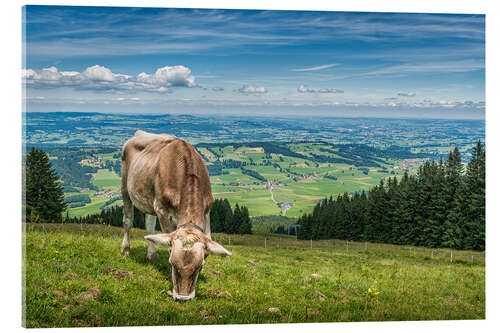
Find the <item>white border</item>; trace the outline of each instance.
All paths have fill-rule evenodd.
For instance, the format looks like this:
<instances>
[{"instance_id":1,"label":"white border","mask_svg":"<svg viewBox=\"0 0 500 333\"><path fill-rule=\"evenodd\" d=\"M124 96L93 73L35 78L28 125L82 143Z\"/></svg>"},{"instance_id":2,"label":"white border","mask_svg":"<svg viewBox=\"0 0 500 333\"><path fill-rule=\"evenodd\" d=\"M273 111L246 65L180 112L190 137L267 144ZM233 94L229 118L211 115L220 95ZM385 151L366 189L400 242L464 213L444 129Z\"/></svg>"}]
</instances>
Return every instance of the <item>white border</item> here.
<instances>
[{"instance_id":1,"label":"white border","mask_svg":"<svg viewBox=\"0 0 500 333\"><path fill-rule=\"evenodd\" d=\"M498 204L499 177L495 174L500 163L496 146L499 141L498 118L497 114L500 110L498 100L498 64L500 57L498 50L499 15L494 2L484 0L448 1L423 0L408 2L393 0L364 1L356 0L337 2L310 0L306 2L279 0L260 0L235 2L218 0L202 1L121 0L117 1L102 0L44 1L33 0L29 1L8 1L1 10L2 34L2 68L7 70L7 75L2 76L2 115L1 128L3 147L8 153L2 157L0 178L1 208L8 208L8 214L2 214L2 268L2 291L1 306L2 320L0 325L4 328L21 329L21 271L20 262L21 254L20 241L21 237L20 218L21 178L20 172L21 134L21 82L20 78L21 58L21 6L26 4L65 5L201 8L266 9L399 12L465 13L486 14L487 55L486 60L486 110L487 168L487 321L433 321L411 322L357 323L256 325L242 325L174 327L149 327L148 331L182 330L193 331L202 329L206 332L226 332L243 329L243 331L258 330L271 331L280 330L290 332L314 330L330 330L356 332L376 331L393 332L412 332L452 330L456 332L466 332L492 329L498 323L499 295L498 257L499 217L495 208ZM145 328L107 328L106 331L137 331Z\"/></svg>"}]
</instances>

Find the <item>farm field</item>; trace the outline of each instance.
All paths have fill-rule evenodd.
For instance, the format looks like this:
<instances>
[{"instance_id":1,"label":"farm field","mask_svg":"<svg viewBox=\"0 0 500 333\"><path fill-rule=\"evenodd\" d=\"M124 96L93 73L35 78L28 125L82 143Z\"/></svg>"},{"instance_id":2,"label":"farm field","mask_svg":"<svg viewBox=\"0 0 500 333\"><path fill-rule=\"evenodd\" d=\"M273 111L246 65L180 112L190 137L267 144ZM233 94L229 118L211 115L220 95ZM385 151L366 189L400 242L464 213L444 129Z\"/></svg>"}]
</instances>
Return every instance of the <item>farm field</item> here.
<instances>
[{"instance_id":1,"label":"farm field","mask_svg":"<svg viewBox=\"0 0 500 333\"><path fill-rule=\"evenodd\" d=\"M159 260L153 263L146 261L146 243L143 230L132 229L131 255L125 258L118 253L123 233L121 228L98 225L59 225L55 224L31 225L25 227L25 327L126 326L262 323L334 322L355 321L424 320L485 319L485 260L456 259L451 263L449 257L429 257L428 252L408 252L406 247L366 244L371 251L364 251L362 247L328 247L325 241L301 242L301 247L290 246L295 240L285 237L269 239L264 248L261 236L233 236L229 246L229 236L216 233L214 237L233 253L233 257L208 256L198 281L195 300L185 303L174 302L168 292L172 289L168 249L158 249ZM484 259L484 253L456 251L456 258L475 256Z\"/></svg>"},{"instance_id":2,"label":"farm field","mask_svg":"<svg viewBox=\"0 0 500 333\"><path fill-rule=\"evenodd\" d=\"M285 143L271 142L249 142L247 143L200 144L196 147L204 159L209 171L214 198L227 198L233 207L236 203L248 207L251 216L282 215L289 217L297 217L310 212L318 201L329 196L369 189L388 177L402 177L405 167L412 174L424 160L425 153L419 153L415 159L396 158L398 154L393 152L387 152L364 145L335 145L325 142ZM92 166L89 187L93 185L94 189L85 188L79 192L66 192L66 197L85 192L90 196L91 202L82 207L69 208L68 216L77 217L100 212L107 200L120 196L120 150L107 148L100 150L96 148L72 148L79 157L70 162ZM54 158L69 153L52 150L50 155ZM401 151L402 157L411 157L413 153L406 151ZM106 190L113 193L101 193ZM120 200L113 204L122 204Z\"/></svg>"},{"instance_id":3,"label":"farm field","mask_svg":"<svg viewBox=\"0 0 500 333\"><path fill-rule=\"evenodd\" d=\"M120 152L122 144L139 129L155 133L168 133L173 134L195 145L209 168L215 198L227 198L233 206L237 203L248 207L251 216L276 215L297 217L311 211L318 200L326 197L368 189L379 183L380 179L392 176L400 177L407 168L411 174L417 170L419 163L426 159L446 159L448 152L458 145L464 162L468 161L474 144L480 138L484 143L484 121L440 120L345 118L319 117L316 122L310 123L299 117L282 118L264 117L211 117L167 114L161 115L128 115L97 113L81 114L58 112L54 113L25 113L26 136L23 140L27 147L36 146L47 150L65 186L70 187L65 194L69 196L87 191L92 201L83 207L72 207L67 214L71 217L99 213L105 202L97 192L104 190L118 191L120 183ZM120 204L119 197L115 204Z\"/></svg>"}]
</instances>

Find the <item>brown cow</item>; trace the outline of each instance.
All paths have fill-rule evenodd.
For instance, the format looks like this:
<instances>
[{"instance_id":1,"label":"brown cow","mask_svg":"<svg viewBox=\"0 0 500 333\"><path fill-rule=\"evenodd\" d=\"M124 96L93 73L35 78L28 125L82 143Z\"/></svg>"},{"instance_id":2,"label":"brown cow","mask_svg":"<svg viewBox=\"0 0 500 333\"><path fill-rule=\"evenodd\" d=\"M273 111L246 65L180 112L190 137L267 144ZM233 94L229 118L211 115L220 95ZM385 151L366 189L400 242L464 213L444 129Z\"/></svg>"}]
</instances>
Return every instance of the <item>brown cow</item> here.
<instances>
[{"instance_id":1,"label":"brown cow","mask_svg":"<svg viewBox=\"0 0 500 333\"><path fill-rule=\"evenodd\" d=\"M169 247L172 268L173 296L175 300L189 300L194 297L197 279L203 265L205 257L210 253L221 255L232 255L219 244L211 240L210 231L210 211L213 201L208 172L203 160L194 148L186 142L173 136L164 134L152 134L137 130L134 136L124 144L122 152L122 193L124 205L124 213L123 220L125 232L121 248L121 254L130 254L129 231L133 222L133 206L145 214L148 245L147 258L154 261L157 257L154 244ZM163 233L154 235L157 216Z\"/></svg>"}]
</instances>

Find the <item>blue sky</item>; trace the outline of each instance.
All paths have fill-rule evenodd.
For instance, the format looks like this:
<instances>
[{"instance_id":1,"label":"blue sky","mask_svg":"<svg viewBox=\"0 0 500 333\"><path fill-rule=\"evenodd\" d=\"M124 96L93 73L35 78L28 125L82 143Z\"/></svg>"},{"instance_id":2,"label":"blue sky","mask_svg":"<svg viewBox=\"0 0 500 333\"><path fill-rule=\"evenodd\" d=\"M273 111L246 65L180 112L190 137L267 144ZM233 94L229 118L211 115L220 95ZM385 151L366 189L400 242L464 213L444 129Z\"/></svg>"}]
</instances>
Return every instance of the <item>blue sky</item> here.
<instances>
[{"instance_id":1,"label":"blue sky","mask_svg":"<svg viewBox=\"0 0 500 333\"><path fill-rule=\"evenodd\" d=\"M24 100L27 111L58 111L160 113L179 113L304 115L460 118L484 118L485 32L485 15L273 11L214 10L87 7L26 6L25 11L25 53L23 79L26 85Z\"/></svg>"}]
</instances>

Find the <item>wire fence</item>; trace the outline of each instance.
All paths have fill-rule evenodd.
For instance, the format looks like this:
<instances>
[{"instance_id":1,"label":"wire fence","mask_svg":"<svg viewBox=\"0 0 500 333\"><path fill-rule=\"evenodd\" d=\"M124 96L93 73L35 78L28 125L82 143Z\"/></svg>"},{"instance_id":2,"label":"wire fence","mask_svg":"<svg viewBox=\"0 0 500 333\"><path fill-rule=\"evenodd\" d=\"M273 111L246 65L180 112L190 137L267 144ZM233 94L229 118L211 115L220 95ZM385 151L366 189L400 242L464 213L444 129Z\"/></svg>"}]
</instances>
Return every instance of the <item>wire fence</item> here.
<instances>
[{"instance_id":1,"label":"wire fence","mask_svg":"<svg viewBox=\"0 0 500 333\"><path fill-rule=\"evenodd\" d=\"M427 260L435 260L483 265L485 264L485 252L469 251L438 248L427 248L405 245L400 245L350 241L334 239L326 240L299 240L292 236L272 234L270 235L249 235L225 234L213 233L211 238L224 246L237 246L260 247L268 249L318 249L347 253L374 253L417 258ZM104 237L115 237L119 238L123 237L123 228L104 225L65 224L45 223L23 223L23 231L30 231L57 232L64 231L84 235L98 235ZM130 237L136 239L143 239L145 231L141 229L132 228Z\"/></svg>"},{"instance_id":2,"label":"wire fence","mask_svg":"<svg viewBox=\"0 0 500 333\"><path fill-rule=\"evenodd\" d=\"M452 263L457 262L475 264L485 264L485 252L467 251L439 248L427 248L412 246L348 241L335 239L325 240L300 240L287 236L282 237L274 235L242 235L212 234L212 239L225 246L233 246L231 245L254 247L261 247L271 249L277 249L281 248L286 249L294 248L299 249L320 249L333 251L337 252L341 251L347 253L361 253L365 252L376 253L384 253L397 256L402 256L420 258L430 260L447 260Z\"/></svg>"}]
</instances>

